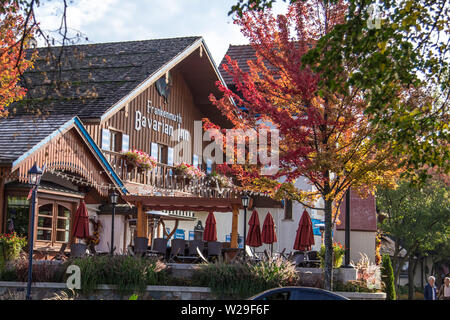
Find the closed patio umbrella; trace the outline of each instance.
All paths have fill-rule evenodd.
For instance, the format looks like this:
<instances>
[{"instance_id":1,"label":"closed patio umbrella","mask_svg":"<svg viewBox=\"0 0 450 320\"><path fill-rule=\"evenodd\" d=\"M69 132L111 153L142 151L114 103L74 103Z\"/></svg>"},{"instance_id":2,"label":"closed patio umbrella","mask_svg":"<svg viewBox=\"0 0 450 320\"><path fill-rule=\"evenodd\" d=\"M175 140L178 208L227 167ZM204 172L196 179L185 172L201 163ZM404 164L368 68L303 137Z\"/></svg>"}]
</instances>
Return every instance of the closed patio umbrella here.
<instances>
[{"instance_id":1,"label":"closed patio umbrella","mask_svg":"<svg viewBox=\"0 0 450 320\"><path fill-rule=\"evenodd\" d=\"M299 222L299 227L298 227L293 249L302 251L310 250L312 245L314 245L314 238L312 224L311 220L307 211L305 209Z\"/></svg>"},{"instance_id":2,"label":"closed patio umbrella","mask_svg":"<svg viewBox=\"0 0 450 320\"><path fill-rule=\"evenodd\" d=\"M276 235L274 222L271 214L268 212L264 221L262 229L262 242L266 244L270 244L271 246L271 253L273 253L273 243L278 241L277 240L277 236Z\"/></svg>"},{"instance_id":3,"label":"closed patio umbrella","mask_svg":"<svg viewBox=\"0 0 450 320\"><path fill-rule=\"evenodd\" d=\"M209 214L207 218L203 235L203 240L206 241L217 241L217 237L216 222L213 212L209 212Z\"/></svg>"},{"instance_id":4,"label":"closed patio umbrella","mask_svg":"<svg viewBox=\"0 0 450 320\"><path fill-rule=\"evenodd\" d=\"M82 239L89 237L89 221L87 209L84 200L82 200L76 212L74 220L72 235L77 238Z\"/></svg>"},{"instance_id":5,"label":"closed patio umbrella","mask_svg":"<svg viewBox=\"0 0 450 320\"><path fill-rule=\"evenodd\" d=\"M252 247L258 247L262 245L261 235L260 224L257 211L255 210L254 210L248 224L250 226L248 234L246 240L246 244Z\"/></svg>"}]
</instances>

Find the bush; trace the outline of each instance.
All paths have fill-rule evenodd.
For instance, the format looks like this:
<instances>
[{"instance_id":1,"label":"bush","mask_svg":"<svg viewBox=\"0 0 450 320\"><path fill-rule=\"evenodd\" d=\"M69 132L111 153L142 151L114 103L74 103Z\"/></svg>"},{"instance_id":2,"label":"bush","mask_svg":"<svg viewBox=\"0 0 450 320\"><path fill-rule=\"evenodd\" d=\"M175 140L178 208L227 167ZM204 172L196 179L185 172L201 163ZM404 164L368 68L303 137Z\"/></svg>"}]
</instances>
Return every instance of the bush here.
<instances>
[{"instance_id":1,"label":"bush","mask_svg":"<svg viewBox=\"0 0 450 320\"><path fill-rule=\"evenodd\" d=\"M333 246L333 268L338 268L342 265L344 254L345 254L345 250L340 243L334 243ZM326 249L324 245L322 245L318 253L320 260L320 264L321 268L324 268L325 264L325 251Z\"/></svg>"},{"instance_id":2,"label":"bush","mask_svg":"<svg viewBox=\"0 0 450 320\"><path fill-rule=\"evenodd\" d=\"M378 291L377 289L368 287L366 281L362 280L352 280L354 281L349 281L345 283L341 281L335 281L333 287L333 291L348 292L360 292L373 293Z\"/></svg>"},{"instance_id":3,"label":"bush","mask_svg":"<svg viewBox=\"0 0 450 320\"><path fill-rule=\"evenodd\" d=\"M34 263L32 269L32 278L33 282L62 282L64 278L65 270L62 265L52 264L47 263ZM0 281L11 281L28 282L28 259L24 258L21 258L9 263L6 267L0 274Z\"/></svg>"},{"instance_id":4,"label":"bush","mask_svg":"<svg viewBox=\"0 0 450 320\"><path fill-rule=\"evenodd\" d=\"M221 261L217 261L214 263L200 265L192 280L195 285L210 287L214 295L220 299L245 299L262 291L276 287L294 285L300 280L295 270L295 265L291 262L280 259L274 261L264 260L256 263L244 262L239 261L228 263Z\"/></svg>"},{"instance_id":5,"label":"bush","mask_svg":"<svg viewBox=\"0 0 450 320\"><path fill-rule=\"evenodd\" d=\"M15 232L7 234L0 234L0 273L5 267L8 261L12 261L18 258L20 252L24 246L28 243L24 237L19 237Z\"/></svg>"},{"instance_id":6,"label":"bush","mask_svg":"<svg viewBox=\"0 0 450 320\"><path fill-rule=\"evenodd\" d=\"M394 281L394 277L393 270L391 262L389 255L385 254L384 254L382 258L381 277L385 287L386 296L386 300L396 300L396 295Z\"/></svg>"},{"instance_id":7,"label":"bush","mask_svg":"<svg viewBox=\"0 0 450 320\"><path fill-rule=\"evenodd\" d=\"M127 293L136 291L141 292L145 291L146 285L161 285L166 284L168 279L164 264L156 259L152 259L117 255L119 256L95 256L68 260L65 264L65 269L70 265L74 264L80 267L81 277L81 288L82 293L89 293L95 290L99 284L116 285L119 292Z\"/></svg>"}]
</instances>

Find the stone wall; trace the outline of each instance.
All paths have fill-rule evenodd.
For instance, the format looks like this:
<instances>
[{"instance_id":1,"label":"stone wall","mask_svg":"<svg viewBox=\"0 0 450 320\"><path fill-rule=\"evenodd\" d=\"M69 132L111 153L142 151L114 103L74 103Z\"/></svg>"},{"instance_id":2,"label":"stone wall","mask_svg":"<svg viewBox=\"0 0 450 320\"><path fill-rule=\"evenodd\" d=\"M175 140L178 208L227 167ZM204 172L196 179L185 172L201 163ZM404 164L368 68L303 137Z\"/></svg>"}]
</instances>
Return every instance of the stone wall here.
<instances>
[{"instance_id":1,"label":"stone wall","mask_svg":"<svg viewBox=\"0 0 450 320\"><path fill-rule=\"evenodd\" d=\"M145 293L137 293L140 300L209 300L213 299L212 295L209 288L199 287L163 286L147 286ZM73 299L73 294L67 288L65 283L33 283L31 293L32 300L38 300L49 299L68 298ZM74 300L128 300L133 293L127 293L123 294L116 291L115 286L109 285L100 285L96 291L88 295L78 294L74 297ZM27 284L24 282L0 282L0 300L21 300L26 298L26 288Z\"/></svg>"},{"instance_id":2,"label":"stone wall","mask_svg":"<svg viewBox=\"0 0 450 320\"><path fill-rule=\"evenodd\" d=\"M74 298L71 292L67 291L66 284L62 283L34 283L32 286L31 296L32 300L54 299L75 300L129 300L131 293L125 294L121 294L114 290L116 286L104 285L100 285L97 291L87 296L78 293ZM214 298L211 292L210 288L200 287L161 286L147 286L145 293L138 295L139 300L213 300ZM0 300L24 300L26 296L26 282L0 282ZM387 294L383 293L367 293L345 292L335 292L353 300L385 300Z\"/></svg>"}]
</instances>

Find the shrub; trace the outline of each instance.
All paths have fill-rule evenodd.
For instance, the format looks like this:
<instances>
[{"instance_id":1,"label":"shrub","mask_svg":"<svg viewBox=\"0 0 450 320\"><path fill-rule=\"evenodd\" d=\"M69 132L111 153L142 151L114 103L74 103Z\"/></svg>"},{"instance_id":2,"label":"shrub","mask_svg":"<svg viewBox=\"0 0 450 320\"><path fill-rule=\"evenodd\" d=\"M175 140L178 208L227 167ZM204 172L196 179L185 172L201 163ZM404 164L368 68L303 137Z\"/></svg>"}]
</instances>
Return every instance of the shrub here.
<instances>
[{"instance_id":1,"label":"shrub","mask_svg":"<svg viewBox=\"0 0 450 320\"><path fill-rule=\"evenodd\" d=\"M7 234L0 234L0 272L5 268L7 262L17 259L22 248L26 246L27 242L24 237L19 237L15 232Z\"/></svg>"},{"instance_id":2,"label":"shrub","mask_svg":"<svg viewBox=\"0 0 450 320\"><path fill-rule=\"evenodd\" d=\"M385 254L384 254L382 258L381 277L385 287L386 296L386 300L396 300L396 295L394 281L394 277L393 270L391 262L389 255Z\"/></svg>"},{"instance_id":3,"label":"shrub","mask_svg":"<svg viewBox=\"0 0 450 320\"><path fill-rule=\"evenodd\" d=\"M360 253L361 258L357 264L351 263L353 267L357 270L357 280L366 284L364 286L372 290L381 290L381 279L380 266L377 265L370 262L370 260L366 254Z\"/></svg>"},{"instance_id":4,"label":"shrub","mask_svg":"<svg viewBox=\"0 0 450 320\"><path fill-rule=\"evenodd\" d=\"M32 278L33 282L62 282L64 278L65 270L62 265L46 263L45 261L41 263L33 263L32 272ZM0 279L3 281L11 281L28 282L28 260L24 257L12 262L8 264L0 275Z\"/></svg>"},{"instance_id":5,"label":"shrub","mask_svg":"<svg viewBox=\"0 0 450 320\"><path fill-rule=\"evenodd\" d=\"M78 258L66 261L66 267L72 264L79 266L81 274L81 291L84 293L89 293L95 290L97 286L101 284L116 285L119 292L143 292L147 285L161 285L167 283L167 274L165 270L166 265L155 259L142 258L129 256L94 256L92 257Z\"/></svg>"},{"instance_id":6,"label":"shrub","mask_svg":"<svg viewBox=\"0 0 450 320\"><path fill-rule=\"evenodd\" d=\"M335 242L333 245L333 268L339 268L342 264L343 259L345 252L345 251L341 244ZM320 261L321 268L324 268L325 262L325 247L323 244L320 249L318 254L321 262Z\"/></svg>"},{"instance_id":7,"label":"shrub","mask_svg":"<svg viewBox=\"0 0 450 320\"><path fill-rule=\"evenodd\" d=\"M367 286L367 282L363 280L353 280L345 283L341 281L335 281L333 285L333 291L348 292L362 292L373 293L378 291L378 290L374 288L370 288Z\"/></svg>"},{"instance_id":8,"label":"shrub","mask_svg":"<svg viewBox=\"0 0 450 320\"><path fill-rule=\"evenodd\" d=\"M271 261L265 259L259 262L254 263L238 261L227 263L220 261L213 263L200 265L192 280L197 285L210 287L214 295L220 299L245 299L257 293L271 288L296 284L299 279L293 263L285 260L279 259Z\"/></svg>"}]
</instances>

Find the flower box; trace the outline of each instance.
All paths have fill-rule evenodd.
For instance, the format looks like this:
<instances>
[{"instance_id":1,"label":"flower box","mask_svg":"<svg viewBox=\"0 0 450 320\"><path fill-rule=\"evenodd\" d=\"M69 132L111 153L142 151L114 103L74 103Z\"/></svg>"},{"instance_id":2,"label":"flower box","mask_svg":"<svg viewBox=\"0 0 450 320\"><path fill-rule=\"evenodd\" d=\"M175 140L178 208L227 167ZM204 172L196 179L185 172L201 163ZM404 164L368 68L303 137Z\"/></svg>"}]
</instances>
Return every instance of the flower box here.
<instances>
[{"instance_id":1,"label":"flower box","mask_svg":"<svg viewBox=\"0 0 450 320\"><path fill-rule=\"evenodd\" d=\"M123 155L126 162L127 171L129 172L133 170L135 168L137 168L139 172L150 170L154 169L157 165L157 162L155 158L140 150L134 150L125 152Z\"/></svg>"},{"instance_id":2,"label":"flower box","mask_svg":"<svg viewBox=\"0 0 450 320\"><path fill-rule=\"evenodd\" d=\"M184 178L188 181L193 180L197 180L202 178L206 176L204 172L198 168L192 165L183 162L174 167L174 172L177 177L177 181L182 181Z\"/></svg>"}]
</instances>

